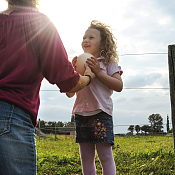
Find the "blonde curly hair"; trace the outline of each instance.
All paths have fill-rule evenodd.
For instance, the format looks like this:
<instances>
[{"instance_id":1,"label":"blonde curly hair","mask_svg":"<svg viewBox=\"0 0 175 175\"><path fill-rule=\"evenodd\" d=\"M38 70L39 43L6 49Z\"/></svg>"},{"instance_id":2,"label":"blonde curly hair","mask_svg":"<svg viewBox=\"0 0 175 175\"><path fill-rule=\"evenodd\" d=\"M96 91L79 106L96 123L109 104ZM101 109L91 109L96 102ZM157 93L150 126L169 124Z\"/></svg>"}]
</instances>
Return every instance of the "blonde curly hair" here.
<instances>
[{"instance_id":1,"label":"blonde curly hair","mask_svg":"<svg viewBox=\"0 0 175 175\"><path fill-rule=\"evenodd\" d=\"M111 31L112 31L111 27L106 25L107 24L101 23L101 22L97 20L93 20L88 28L98 29L96 30L100 31L101 41L101 48L103 48L100 55L105 58L103 61L103 62L106 66L110 61L116 61L118 64L118 61L117 46L115 41L116 39L112 33Z\"/></svg>"},{"instance_id":2,"label":"blonde curly hair","mask_svg":"<svg viewBox=\"0 0 175 175\"><path fill-rule=\"evenodd\" d=\"M5 0L11 5L17 5L22 6L33 7L37 7L35 6L39 4L39 0Z\"/></svg>"}]
</instances>

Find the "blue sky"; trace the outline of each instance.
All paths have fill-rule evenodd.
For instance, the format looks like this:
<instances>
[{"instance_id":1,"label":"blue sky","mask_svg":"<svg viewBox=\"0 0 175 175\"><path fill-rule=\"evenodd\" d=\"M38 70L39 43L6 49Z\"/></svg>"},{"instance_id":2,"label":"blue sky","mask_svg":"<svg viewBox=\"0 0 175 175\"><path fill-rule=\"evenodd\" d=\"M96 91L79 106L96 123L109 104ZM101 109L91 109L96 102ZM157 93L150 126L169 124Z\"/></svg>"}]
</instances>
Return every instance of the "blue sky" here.
<instances>
[{"instance_id":1,"label":"blue sky","mask_svg":"<svg viewBox=\"0 0 175 175\"><path fill-rule=\"evenodd\" d=\"M62 2L64 1L49 0L50 4L46 4L47 0L42 0L41 3L40 11L49 16L57 28L67 51L70 60L75 56L82 53L81 44L83 35L92 20L100 20L113 28L113 32L118 41L119 62L124 72L122 76L124 87L123 91L119 93L114 92L112 96L114 104L113 119L114 117L114 133L126 133L129 126L130 125L138 125L149 124L148 119L149 115L159 113L163 118L163 123L166 124L166 119L167 113L171 119L170 98L169 89L149 89L152 88L169 88L168 61L168 54L168 45L171 45L175 43L175 13L174 9L175 5L175 1L171 0L166 1L164 0L123 0L122 2L119 0L97 1L70 0ZM69 99L58 91L52 91L59 89L54 85L50 85L45 79L42 84L40 96L41 96L41 104L38 117L42 120L49 121L70 121L71 116L71 112L75 98ZM4 0L0 0L0 11L7 7L4 5ZM164 53L162 54L142 54L144 53ZM138 54L136 55L126 55L128 54ZM128 126L118 126L120 125L128 125ZM164 130L166 131L166 126L164 126ZM149 88L147 89L139 89L141 88ZM129 88L136 88L134 89L127 89Z\"/></svg>"}]
</instances>

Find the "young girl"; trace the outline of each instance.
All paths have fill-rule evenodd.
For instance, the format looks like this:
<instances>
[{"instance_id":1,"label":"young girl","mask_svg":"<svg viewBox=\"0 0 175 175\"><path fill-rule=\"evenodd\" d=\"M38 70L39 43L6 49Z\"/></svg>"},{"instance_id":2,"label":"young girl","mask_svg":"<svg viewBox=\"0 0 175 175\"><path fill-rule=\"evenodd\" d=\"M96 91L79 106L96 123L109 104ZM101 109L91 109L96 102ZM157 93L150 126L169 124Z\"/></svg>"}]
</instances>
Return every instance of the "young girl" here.
<instances>
[{"instance_id":1,"label":"young girl","mask_svg":"<svg viewBox=\"0 0 175 175\"><path fill-rule=\"evenodd\" d=\"M115 164L112 152L112 145L114 145L113 123L112 114L113 109L113 105L111 97L113 90L119 92L122 90L123 86L122 80L120 76L123 73L117 63L117 59L116 44L114 41L114 37L110 31L108 26L97 21L92 21L90 27L86 31L84 35L82 43L82 47L85 53L91 53L94 57L87 60L86 62L96 76L88 86L76 93L76 100L73 109L73 114L75 114L76 134L76 143L79 143L81 159L82 163L83 175L96 175L95 160L95 147L96 145L97 154L101 163L103 171L103 175L115 175L116 171ZM73 97L75 93L67 93L67 97ZM75 65L77 57L75 57L72 62L74 66Z\"/></svg>"}]
</instances>

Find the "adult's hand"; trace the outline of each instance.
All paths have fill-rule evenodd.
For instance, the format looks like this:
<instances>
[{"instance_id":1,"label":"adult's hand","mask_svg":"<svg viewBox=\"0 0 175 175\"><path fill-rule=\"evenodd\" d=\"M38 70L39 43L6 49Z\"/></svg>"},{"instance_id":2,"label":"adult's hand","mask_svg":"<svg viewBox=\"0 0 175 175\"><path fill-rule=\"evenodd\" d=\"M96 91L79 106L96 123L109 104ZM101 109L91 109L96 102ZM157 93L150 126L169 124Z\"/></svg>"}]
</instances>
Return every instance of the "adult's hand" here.
<instances>
[{"instance_id":1,"label":"adult's hand","mask_svg":"<svg viewBox=\"0 0 175 175\"><path fill-rule=\"evenodd\" d=\"M92 80L93 79L95 78L95 74L93 73L89 67L90 66L85 65L85 70L84 75L90 75Z\"/></svg>"},{"instance_id":2,"label":"adult's hand","mask_svg":"<svg viewBox=\"0 0 175 175\"><path fill-rule=\"evenodd\" d=\"M77 56L75 56L72 60L72 64L75 69L76 69Z\"/></svg>"}]
</instances>

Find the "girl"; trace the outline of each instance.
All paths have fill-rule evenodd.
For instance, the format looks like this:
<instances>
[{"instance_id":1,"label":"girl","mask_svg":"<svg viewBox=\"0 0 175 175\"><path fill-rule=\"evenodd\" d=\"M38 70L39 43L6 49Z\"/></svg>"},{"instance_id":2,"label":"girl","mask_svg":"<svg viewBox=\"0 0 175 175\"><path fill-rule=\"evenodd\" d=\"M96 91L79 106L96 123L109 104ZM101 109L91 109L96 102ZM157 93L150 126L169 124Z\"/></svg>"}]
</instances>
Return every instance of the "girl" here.
<instances>
[{"instance_id":1,"label":"girl","mask_svg":"<svg viewBox=\"0 0 175 175\"><path fill-rule=\"evenodd\" d=\"M82 47L85 53L91 53L94 57L87 60L86 62L96 76L89 85L80 91L76 93L76 100L73 109L73 114L75 114L76 134L76 143L79 143L81 159L82 163L83 175L96 175L95 162L95 145L96 147L97 153L102 166L103 171L103 175L115 175L116 171L115 164L112 152L112 145L114 145L113 123L112 114L113 106L111 97L113 90L119 92L122 90L123 86L122 80L120 76L123 73L117 63L117 59L116 44L114 41L114 37L110 31L108 26L97 21L92 21L90 27L86 31L84 35L82 43ZM66 93L68 97L73 97L75 93ZM76 56L72 61L73 65L75 65L77 58Z\"/></svg>"}]
</instances>

